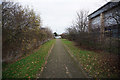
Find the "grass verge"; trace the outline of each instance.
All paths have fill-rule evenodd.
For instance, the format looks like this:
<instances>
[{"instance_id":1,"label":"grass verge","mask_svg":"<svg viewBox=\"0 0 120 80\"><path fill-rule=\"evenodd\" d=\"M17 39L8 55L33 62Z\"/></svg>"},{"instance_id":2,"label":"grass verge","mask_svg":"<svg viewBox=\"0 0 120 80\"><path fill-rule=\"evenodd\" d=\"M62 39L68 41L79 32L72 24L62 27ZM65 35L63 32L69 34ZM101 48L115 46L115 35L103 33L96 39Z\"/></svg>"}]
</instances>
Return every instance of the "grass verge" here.
<instances>
[{"instance_id":1,"label":"grass verge","mask_svg":"<svg viewBox=\"0 0 120 80\"><path fill-rule=\"evenodd\" d=\"M111 56L114 58L110 58L110 60L108 55L110 54L104 53L105 54L104 56L101 52L101 54L99 53L94 53L96 52L81 49L75 46L74 43L65 39L62 39L62 41L70 50L70 51L74 56L81 64L82 68L89 74L89 76L96 78L118 78L119 76L119 68L117 67L118 65L112 65L108 64L113 62L115 64L115 61L113 59L116 57ZM104 58L106 54L107 55L107 59L105 58L104 60ZM116 60L118 59L114 59Z\"/></svg>"},{"instance_id":2,"label":"grass verge","mask_svg":"<svg viewBox=\"0 0 120 80\"><path fill-rule=\"evenodd\" d=\"M52 40L51 40L42 45L38 51L34 52L35 53L28 55L30 56L27 56L20 60L14 63L10 64L6 66L2 66L5 68L3 72L2 70L2 78L35 78L38 71L39 69L40 71L42 66L45 62L45 59L48 54L48 52L53 44L54 44L55 40L56 39Z\"/></svg>"}]
</instances>

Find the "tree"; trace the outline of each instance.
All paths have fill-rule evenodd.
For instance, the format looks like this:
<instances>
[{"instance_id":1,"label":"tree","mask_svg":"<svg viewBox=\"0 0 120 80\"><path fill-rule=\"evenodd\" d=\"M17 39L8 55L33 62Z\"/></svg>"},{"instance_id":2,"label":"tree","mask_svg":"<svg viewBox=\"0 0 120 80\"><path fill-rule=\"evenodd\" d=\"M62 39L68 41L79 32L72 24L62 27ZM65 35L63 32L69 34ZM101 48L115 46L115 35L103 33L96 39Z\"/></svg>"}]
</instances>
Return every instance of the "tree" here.
<instances>
[{"instance_id":1,"label":"tree","mask_svg":"<svg viewBox=\"0 0 120 80\"><path fill-rule=\"evenodd\" d=\"M25 8L22 7L19 3L9 2L3 2L2 5L2 33L3 37L2 41L3 45L2 47L3 55L2 54L3 58L3 62L6 58L6 61L10 61L12 58L16 58L16 59L24 54L25 55L29 53L33 50L39 46L44 42L47 41L47 40L52 38L52 33L50 29L46 29L44 32L41 28L42 24L40 16L35 13L33 9Z\"/></svg>"},{"instance_id":2,"label":"tree","mask_svg":"<svg viewBox=\"0 0 120 80\"><path fill-rule=\"evenodd\" d=\"M54 36L58 36L59 35L55 32L54 31Z\"/></svg>"},{"instance_id":3,"label":"tree","mask_svg":"<svg viewBox=\"0 0 120 80\"><path fill-rule=\"evenodd\" d=\"M88 28L87 24L88 18L87 20L88 12L89 11L82 10L78 12L77 13L76 26L76 27L79 32L83 32L87 31L87 26Z\"/></svg>"},{"instance_id":4,"label":"tree","mask_svg":"<svg viewBox=\"0 0 120 80\"><path fill-rule=\"evenodd\" d=\"M79 37L83 37L79 35L81 35L86 32L87 32L88 28L88 21L87 17L88 15L88 11L83 10L79 10L81 11L77 12L77 16L76 20L70 27L66 29L66 31L68 34L68 39L71 40L78 40L81 38Z\"/></svg>"}]
</instances>

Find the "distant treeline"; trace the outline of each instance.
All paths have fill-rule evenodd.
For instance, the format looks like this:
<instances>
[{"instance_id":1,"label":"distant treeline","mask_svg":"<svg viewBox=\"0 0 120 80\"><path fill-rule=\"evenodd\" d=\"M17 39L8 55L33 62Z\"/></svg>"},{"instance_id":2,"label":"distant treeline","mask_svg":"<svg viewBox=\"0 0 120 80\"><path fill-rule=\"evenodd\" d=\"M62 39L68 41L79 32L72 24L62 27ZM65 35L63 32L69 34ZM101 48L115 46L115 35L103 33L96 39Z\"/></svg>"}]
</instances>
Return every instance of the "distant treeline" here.
<instances>
[{"instance_id":1,"label":"distant treeline","mask_svg":"<svg viewBox=\"0 0 120 80\"><path fill-rule=\"evenodd\" d=\"M33 51L33 50L37 48L42 44L47 41L53 38L53 36L52 31L48 28L42 28L42 22L40 16L35 13L34 10L27 7L28 8L25 8L18 3L10 2L3 2L2 5L2 52L3 62L5 61L9 61L14 60Z\"/></svg>"}]
</instances>

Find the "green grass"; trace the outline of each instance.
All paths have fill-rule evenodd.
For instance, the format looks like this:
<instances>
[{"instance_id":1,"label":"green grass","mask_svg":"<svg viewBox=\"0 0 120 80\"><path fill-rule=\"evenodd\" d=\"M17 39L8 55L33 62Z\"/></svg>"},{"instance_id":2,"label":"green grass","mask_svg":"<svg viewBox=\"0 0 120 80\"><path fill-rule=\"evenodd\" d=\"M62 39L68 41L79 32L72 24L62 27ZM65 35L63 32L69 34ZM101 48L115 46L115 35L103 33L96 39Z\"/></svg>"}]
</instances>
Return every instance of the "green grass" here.
<instances>
[{"instance_id":1,"label":"green grass","mask_svg":"<svg viewBox=\"0 0 120 80\"><path fill-rule=\"evenodd\" d=\"M118 74L113 74L115 73L109 72L108 68L109 70L109 68L105 66L108 65L104 62L105 63L101 63L101 61L100 56L104 56L98 53L94 53L96 52L81 49L75 46L73 42L71 41L65 40L67 39L62 39L62 42L68 47L70 51L76 58L81 64L82 68L90 75L88 76L99 78L109 78L118 77Z\"/></svg>"},{"instance_id":2,"label":"green grass","mask_svg":"<svg viewBox=\"0 0 120 80\"><path fill-rule=\"evenodd\" d=\"M42 66L45 62L45 57L47 56L48 52L50 49L52 45L55 41L55 39L50 41L49 41L42 45L40 49L32 54L28 56L27 56L20 60L11 64L10 64L6 66L2 66L6 69L3 71L2 72L2 77L5 78L35 78L38 71L39 69L40 71Z\"/></svg>"}]
</instances>

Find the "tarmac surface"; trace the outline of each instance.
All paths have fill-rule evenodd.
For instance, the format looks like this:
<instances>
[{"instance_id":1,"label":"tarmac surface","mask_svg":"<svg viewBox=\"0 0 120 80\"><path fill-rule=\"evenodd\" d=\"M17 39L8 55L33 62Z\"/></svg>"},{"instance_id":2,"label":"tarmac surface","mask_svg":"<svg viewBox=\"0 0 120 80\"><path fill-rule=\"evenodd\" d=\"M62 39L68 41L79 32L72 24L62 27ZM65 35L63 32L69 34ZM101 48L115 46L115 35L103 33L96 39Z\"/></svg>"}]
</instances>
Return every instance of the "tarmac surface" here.
<instances>
[{"instance_id":1,"label":"tarmac surface","mask_svg":"<svg viewBox=\"0 0 120 80\"><path fill-rule=\"evenodd\" d=\"M51 52L49 57L48 58L47 64L45 66L43 70L43 71L39 77L42 78L85 78L85 76L82 72L78 65L73 59L65 48L61 40L62 39L56 39L56 42Z\"/></svg>"}]
</instances>

